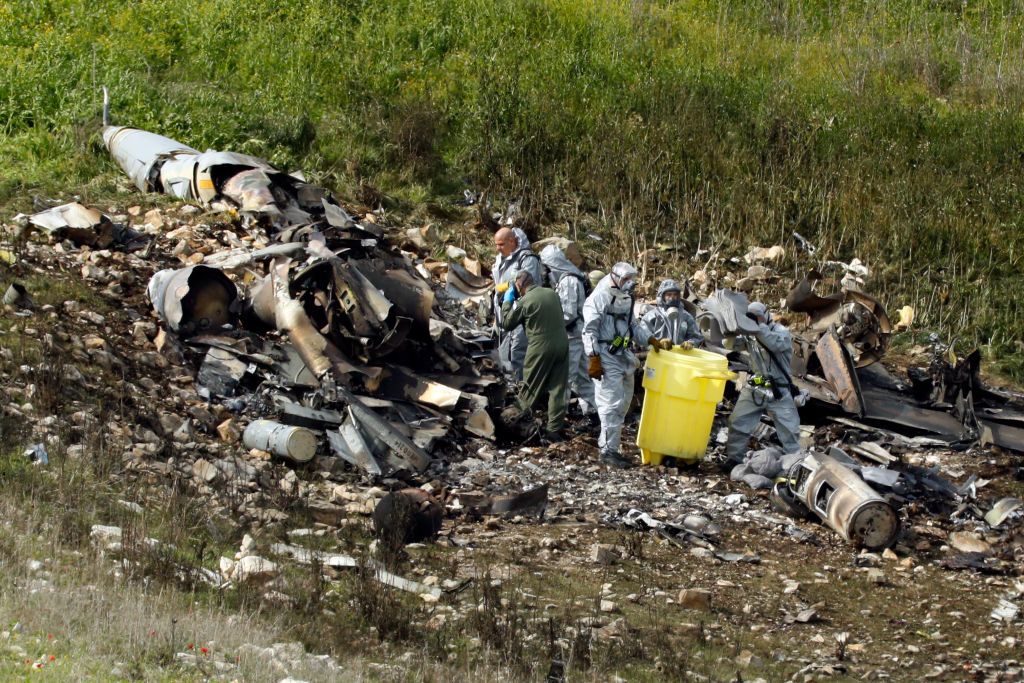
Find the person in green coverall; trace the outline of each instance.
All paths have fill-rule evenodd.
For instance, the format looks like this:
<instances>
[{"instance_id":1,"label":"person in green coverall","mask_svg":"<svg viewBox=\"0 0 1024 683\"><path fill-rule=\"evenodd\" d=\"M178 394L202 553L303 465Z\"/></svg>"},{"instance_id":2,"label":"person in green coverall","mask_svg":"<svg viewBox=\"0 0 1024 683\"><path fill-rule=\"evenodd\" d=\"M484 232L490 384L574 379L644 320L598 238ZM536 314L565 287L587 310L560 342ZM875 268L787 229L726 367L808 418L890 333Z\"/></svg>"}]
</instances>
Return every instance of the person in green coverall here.
<instances>
[{"instance_id":1,"label":"person in green coverall","mask_svg":"<svg viewBox=\"0 0 1024 683\"><path fill-rule=\"evenodd\" d=\"M518 400L518 408L522 411L530 411L536 403L546 396L548 401L547 432L545 440L550 443L564 440L564 429L566 410L566 389L568 378L568 340L565 328L561 303L557 294L553 290L537 286L530 272L520 271L513 286L505 292L501 312L501 326L508 331L524 324L527 340L527 349L524 363L523 384Z\"/></svg>"}]
</instances>

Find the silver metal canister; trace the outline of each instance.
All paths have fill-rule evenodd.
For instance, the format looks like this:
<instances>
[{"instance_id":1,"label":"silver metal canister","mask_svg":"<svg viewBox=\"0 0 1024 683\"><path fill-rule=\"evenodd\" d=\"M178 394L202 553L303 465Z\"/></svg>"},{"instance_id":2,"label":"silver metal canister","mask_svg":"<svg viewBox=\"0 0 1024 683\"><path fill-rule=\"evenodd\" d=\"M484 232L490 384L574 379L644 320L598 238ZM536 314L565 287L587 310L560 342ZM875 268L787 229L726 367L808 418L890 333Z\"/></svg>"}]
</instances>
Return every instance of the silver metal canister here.
<instances>
[{"instance_id":1,"label":"silver metal canister","mask_svg":"<svg viewBox=\"0 0 1024 683\"><path fill-rule=\"evenodd\" d=\"M254 448L270 452L278 456L300 463L306 462L312 459L316 452L318 443L315 434L306 428L282 424L271 420L256 420L248 425L243 434L243 443L248 448Z\"/></svg>"},{"instance_id":2,"label":"silver metal canister","mask_svg":"<svg viewBox=\"0 0 1024 683\"><path fill-rule=\"evenodd\" d=\"M812 452L794 467L794 471L790 476L790 486L796 498L848 541L875 551L890 546L895 540L900 528L899 517L892 505L881 497L855 472L831 456Z\"/></svg>"}]
</instances>

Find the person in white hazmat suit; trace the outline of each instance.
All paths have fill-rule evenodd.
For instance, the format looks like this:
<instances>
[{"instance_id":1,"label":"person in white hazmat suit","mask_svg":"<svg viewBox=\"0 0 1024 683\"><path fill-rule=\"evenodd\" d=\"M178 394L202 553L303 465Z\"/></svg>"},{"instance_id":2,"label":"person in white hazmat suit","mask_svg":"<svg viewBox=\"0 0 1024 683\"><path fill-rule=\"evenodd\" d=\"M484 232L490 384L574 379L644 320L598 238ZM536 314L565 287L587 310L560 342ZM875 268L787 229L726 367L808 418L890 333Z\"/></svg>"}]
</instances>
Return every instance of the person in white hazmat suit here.
<instances>
[{"instance_id":1,"label":"person in white hazmat suit","mask_svg":"<svg viewBox=\"0 0 1024 683\"><path fill-rule=\"evenodd\" d=\"M651 307L643 315L644 322L655 337L669 339L673 345L678 345L688 350L702 343L703 337L694 318L682 305L682 289L677 281L672 279L666 279L661 282L657 291L656 306Z\"/></svg>"},{"instance_id":2,"label":"person in white hazmat suit","mask_svg":"<svg viewBox=\"0 0 1024 683\"><path fill-rule=\"evenodd\" d=\"M495 262L492 268L492 275L495 286L493 301L496 320L495 328L499 336L499 363L503 372L518 381L522 381L527 342L524 328L520 326L511 331L503 331L501 325L501 312L502 302L505 293L521 271L529 272L539 287L543 282L540 258L531 249L529 239L521 228L502 227L494 235L494 241L497 252Z\"/></svg>"},{"instance_id":3,"label":"person in white hazmat suit","mask_svg":"<svg viewBox=\"0 0 1024 683\"><path fill-rule=\"evenodd\" d=\"M611 273L604 277L587 299L584 306L583 346L588 358L588 374L594 380L596 406L601 425L599 440L602 462L615 467L628 467L632 464L621 456L621 433L626 413L633 395L635 370L639 366L632 348L634 343L647 344L656 350L672 348L670 341L654 338L641 319L634 317L634 302L632 292L636 285L637 271L632 265L619 261L612 269Z\"/></svg>"},{"instance_id":4,"label":"person in white hazmat suit","mask_svg":"<svg viewBox=\"0 0 1024 683\"><path fill-rule=\"evenodd\" d=\"M596 412L594 385L588 374L586 357L584 351L582 338L583 322L583 311L586 295L583 273L569 260L558 246L550 244L540 251L540 260L548 271L548 275L551 286L558 295L562 308L569 344L568 361L569 373L567 399L570 392L576 395L583 415L592 415Z\"/></svg>"},{"instance_id":5,"label":"person in white hazmat suit","mask_svg":"<svg viewBox=\"0 0 1024 683\"><path fill-rule=\"evenodd\" d=\"M785 453L795 453L800 450L799 441L800 424L798 411L791 388L792 339L789 330L773 320L763 303L755 302L748 305L747 315L758 323L759 331L753 335L744 335L738 338L746 346L753 374L742 389L729 419L729 430L726 448L727 456L726 467L732 467L745 459L751 434L757 427L763 414L767 411L772 418L780 442Z\"/></svg>"}]
</instances>

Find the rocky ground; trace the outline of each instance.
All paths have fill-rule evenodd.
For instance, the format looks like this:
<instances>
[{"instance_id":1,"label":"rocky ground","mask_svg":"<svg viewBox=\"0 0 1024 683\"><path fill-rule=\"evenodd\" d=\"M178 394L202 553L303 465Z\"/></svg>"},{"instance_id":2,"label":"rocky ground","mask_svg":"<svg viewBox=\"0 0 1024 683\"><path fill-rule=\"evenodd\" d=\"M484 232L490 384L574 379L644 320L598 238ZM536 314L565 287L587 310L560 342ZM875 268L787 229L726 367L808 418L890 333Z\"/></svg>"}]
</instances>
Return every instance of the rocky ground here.
<instances>
[{"instance_id":1,"label":"rocky ground","mask_svg":"<svg viewBox=\"0 0 1024 683\"><path fill-rule=\"evenodd\" d=\"M24 284L35 305L7 305L0 330L4 404L5 487L29 481L43 504L59 506L60 545L6 590L44 587L81 552L96 558L103 571L143 582L158 579L238 606L279 612L291 644L216 649L215 665L182 639L161 666L172 675L233 679L246 672L245 662L268 659L279 664L249 672L252 679L338 679L357 654L361 663L348 676L390 680L440 679L455 674L535 680L565 670L568 680L778 680L857 679L1022 680L1024 525L1019 512L997 531L976 518L1001 497L1024 497L1020 456L988 449L954 451L907 449L903 462L939 468L956 485L977 474L976 497L952 501L914 500L902 510L903 533L894 547L881 553L860 552L817 521L789 519L772 508L766 494L730 481L717 467L720 445L692 469L642 467L620 472L598 464L592 428L580 421L570 442L549 447L500 445L481 438L450 439L433 452L438 461L419 478L372 481L327 454L297 467L239 443L248 416L197 394L194 357L162 329L144 293L150 276L159 268L199 263L210 254L254 241L230 216L205 214L190 205L113 210L154 240L142 251L94 250L26 235L14 224L4 251L6 281ZM389 554L372 542L369 515L389 489L419 485L446 503L445 520L438 540ZM474 515L461 502L467 493L511 494L546 484L549 492L546 514ZM695 531L682 537L629 527L623 520L632 508ZM11 666L36 663L9 628L3 632ZM92 485L89 525L67 512L85 484ZM412 593L376 581L377 566L415 582ZM814 431L820 446L844 439L846 427L834 424ZM49 463L23 466L41 455L23 453L39 443ZM951 569L965 553L975 553L975 568ZM329 560L337 554L357 560L351 569ZM303 558L293 546L325 553Z\"/></svg>"}]
</instances>

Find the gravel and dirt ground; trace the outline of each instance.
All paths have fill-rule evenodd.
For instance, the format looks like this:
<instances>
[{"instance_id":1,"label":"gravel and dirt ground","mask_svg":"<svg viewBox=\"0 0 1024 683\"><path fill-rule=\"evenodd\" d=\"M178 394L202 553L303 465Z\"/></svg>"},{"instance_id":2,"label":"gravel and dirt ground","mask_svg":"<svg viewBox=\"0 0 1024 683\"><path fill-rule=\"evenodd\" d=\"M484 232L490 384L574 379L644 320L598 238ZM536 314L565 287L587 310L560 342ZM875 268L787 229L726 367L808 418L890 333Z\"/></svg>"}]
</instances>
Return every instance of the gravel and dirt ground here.
<instances>
[{"instance_id":1,"label":"gravel and dirt ground","mask_svg":"<svg viewBox=\"0 0 1024 683\"><path fill-rule=\"evenodd\" d=\"M244 449L236 436L246 419L196 394L194 362L160 329L144 291L154 270L247 242L245 232L226 219L164 204L154 212L132 211L136 225L156 238L147 252L95 251L19 237L6 247L5 283L22 282L36 303L31 310L7 306L0 329L4 408L2 480L9 519L1 538L11 553L3 591L22 593L2 604L1 671L16 675L40 662L17 643L19 628L48 628L27 614L36 595L154 585L184 589L191 616L230 623L232 614L271 620L258 642L298 641L309 654L334 658L321 667L298 656L270 655L283 666L253 667L259 654L222 634L217 667L204 665L183 637L142 653L135 668L115 665L127 655L67 647L62 656L96 658L83 676L108 679L278 680L292 673L307 679L441 680L469 675L508 679L575 680L1021 680L1022 619L994 620L990 615L1002 600L1021 607L1024 524L1019 513L996 531L975 518L1003 496L1024 497L1021 456L989 449L907 451L903 461L939 468L956 485L977 474L976 500L914 500L901 511L903 531L894 547L881 553L860 552L819 522L785 518L771 507L767 495L730 481L715 463L719 445L696 467L611 470L597 463L592 427L579 421L569 442L549 447L501 445L475 438L444 445L433 454L444 463L412 482L451 502L462 492L508 493L549 484L545 516L474 517L450 503L438 542L412 545L385 560L391 572L443 590L440 596L404 594L378 584L363 564L350 570L298 565L270 553L280 541L369 559L372 506L398 481L372 482L323 458L297 468ZM714 549L624 527L620 521L631 508L668 523L699 515ZM204 580L235 560L246 555L268 557L276 567L257 580L215 588ZM944 562L963 554L955 531L988 561L986 571L947 568ZM95 539L94 524L120 526L124 536L116 549ZM29 465L23 450L36 442L47 446L49 465ZM64 622L66 643L88 641L87 619L77 626ZM844 427L822 426L814 437L823 444L844 437ZM27 529L39 536L39 543L15 542ZM635 417L623 442L635 437Z\"/></svg>"}]
</instances>

